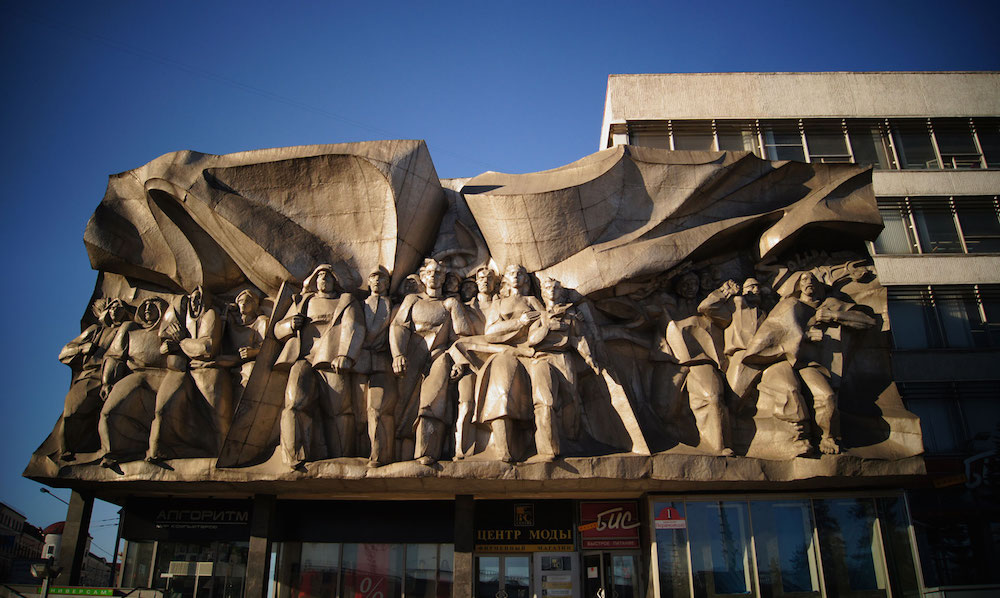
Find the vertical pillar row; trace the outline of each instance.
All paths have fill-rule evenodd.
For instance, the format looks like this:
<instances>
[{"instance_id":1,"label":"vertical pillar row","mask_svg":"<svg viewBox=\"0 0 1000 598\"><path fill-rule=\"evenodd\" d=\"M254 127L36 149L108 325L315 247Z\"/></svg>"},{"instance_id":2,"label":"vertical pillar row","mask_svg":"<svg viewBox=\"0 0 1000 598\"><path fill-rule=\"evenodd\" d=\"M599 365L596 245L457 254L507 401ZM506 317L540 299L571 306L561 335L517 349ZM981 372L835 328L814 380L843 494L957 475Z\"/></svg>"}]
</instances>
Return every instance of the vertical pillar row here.
<instances>
[{"instance_id":1,"label":"vertical pillar row","mask_svg":"<svg viewBox=\"0 0 1000 598\"><path fill-rule=\"evenodd\" d=\"M251 521L250 542L246 573L244 598L264 598L268 584L271 546L276 512L276 495L255 495Z\"/></svg>"},{"instance_id":2,"label":"vertical pillar row","mask_svg":"<svg viewBox=\"0 0 1000 598\"><path fill-rule=\"evenodd\" d=\"M474 541L474 501L472 495L459 495L455 496L454 543L453 598L471 598L473 594L474 563L473 559Z\"/></svg>"},{"instance_id":3,"label":"vertical pillar row","mask_svg":"<svg viewBox=\"0 0 1000 598\"><path fill-rule=\"evenodd\" d=\"M56 584L74 586L79 585L83 566L88 549L89 529L93 507L94 495L87 493L83 493L73 490L71 495L56 565L62 568L56 579Z\"/></svg>"}]
</instances>

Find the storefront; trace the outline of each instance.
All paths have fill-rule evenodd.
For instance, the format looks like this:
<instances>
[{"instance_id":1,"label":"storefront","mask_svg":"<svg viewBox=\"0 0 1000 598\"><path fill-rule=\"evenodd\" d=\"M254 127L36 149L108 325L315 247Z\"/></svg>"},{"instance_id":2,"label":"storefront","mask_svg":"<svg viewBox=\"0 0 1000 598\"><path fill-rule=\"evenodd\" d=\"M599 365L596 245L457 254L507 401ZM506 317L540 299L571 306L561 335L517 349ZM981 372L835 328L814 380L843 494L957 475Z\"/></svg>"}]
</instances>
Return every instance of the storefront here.
<instances>
[{"instance_id":1,"label":"storefront","mask_svg":"<svg viewBox=\"0 0 1000 598\"><path fill-rule=\"evenodd\" d=\"M900 492L799 494L649 495L639 500L474 500L471 527L456 521L453 501L278 501L266 593L271 598L445 598L455 595L456 545L471 545L472 596L481 598L637 598L641 596L705 598L719 596L867 598L916 595L919 585L906 502ZM249 501L172 501L170 509L154 500L131 510L125 529L129 544L124 583L136 588L140 571L151 575L151 584L173 598L232 598L240 596L246 575ZM455 538L455 530L469 529L471 537ZM197 528L200 541L187 538Z\"/></svg>"}]
</instances>

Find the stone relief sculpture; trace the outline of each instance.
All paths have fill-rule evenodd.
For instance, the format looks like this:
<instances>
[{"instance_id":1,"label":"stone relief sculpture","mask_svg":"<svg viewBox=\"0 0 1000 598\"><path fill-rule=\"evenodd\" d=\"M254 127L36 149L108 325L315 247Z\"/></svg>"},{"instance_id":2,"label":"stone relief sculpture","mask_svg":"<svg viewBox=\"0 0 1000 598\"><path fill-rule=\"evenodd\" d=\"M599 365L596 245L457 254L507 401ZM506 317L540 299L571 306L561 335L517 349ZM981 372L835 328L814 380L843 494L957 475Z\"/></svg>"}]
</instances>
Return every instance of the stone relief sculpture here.
<instances>
[{"instance_id":1,"label":"stone relief sculpture","mask_svg":"<svg viewBox=\"0 0 1000 598\"><path fill-rule=\"evenodd\" d=\"M354 416L350 394L349 373L358 359L364 338L363 321L354 296L339 289L332 266L324 264L316 267L303 283L302 291L285 316L275 325L275 337L286 344L276 363L290 366L281 421L281 447L285 463L296 469L317 456L313 434L314 421L319 423L326 457L351 456L354 446Z\"/></svg>"},{"instance_id":2,"label":"stone relief sculpture","mask_svg":"<svg viewBox=\"0 0 1000 598\"><path fill-rule=\"evenodd\" d=\"M116 298L109 300L99 300L93 304L93 312L99 322L89 326L77 337L69 342L59 353L59 360L76 370L70 389L66 396L61 424L59 457L63 461L69 462L74 460L77 452L92 452L97 442L97 422L108 390L102 382L102 367L104 356L121 326L128 318L127 308L123 301Z\"/></svg>"},{"instance_id":3,"label":"stone relief sculpture","mask_svg":"<svg viewBox=\"0 0 1000 598\"><path fill-rule=\"evenodd\" d=\"M286 475L314 475L316 461L379 469L365 475L394 475L398 463L440 468L439 461L531 463L614 454L694 454L720 458L784 459L845 453L890 460L920 453L919 422L904 409L890 377L885 296L863 247L882 227L866 170L855 166L768 162L742 152L677 152L620 146L552 171L519 175L489 172L470 179L439 181L422 142L397 141L293 148L217 156L188 153L166 156L109 183L109 192L85 234L99 276L94 316L59 356L75 371L61 419L31 462L40 472L102 464L118 472L143 459L169 469L189 459L227 455L218 467L280 466ZM141 298L132 322L124 298Z\"/></svg>"}]
</instances>

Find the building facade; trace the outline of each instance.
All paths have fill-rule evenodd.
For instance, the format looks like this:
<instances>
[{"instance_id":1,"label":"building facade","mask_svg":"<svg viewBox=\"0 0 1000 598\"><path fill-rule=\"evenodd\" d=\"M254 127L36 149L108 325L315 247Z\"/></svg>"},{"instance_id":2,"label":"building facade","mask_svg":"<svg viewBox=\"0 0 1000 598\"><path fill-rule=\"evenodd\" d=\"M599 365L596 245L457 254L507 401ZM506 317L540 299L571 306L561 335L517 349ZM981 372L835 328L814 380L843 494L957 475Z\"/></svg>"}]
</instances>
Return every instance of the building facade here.
<instances>
[{"instance_id":1,"label":"building facade","mask_svg":"<svg viewBox=\"0 0 1000 598\"><path fill-rule=\"evenodd\" d=\"M765 157L819 163L855 163L873 166L872 184L886 229L868 246L881 282L887 287L889 316L893 331L893 373L907 407L921 418L927 465L934 488L907 491L925 588L998 583L994 564L1000 544L995 476L1000 416L1000 335L1000 222L997 204L1000 182L1000 74L982 72L838 73L733 73L614 75L609 78L600 148L629 144L678 150L744 150Z\"/></svg>"},{"instance_id":2,"label":"building facade","mask_svg":"<svg viewBox=\"0 0 1000 598\"><path fill-rule=\"evenodd\" d=\"M995 550L987 463L937 448L973 439L994 411L985 399L978 417L945 421L939 413L967 413L969 387L989 396L997 330L990 328L997 259L988 255L998 199L986 192L997 137L996 76L948 74L975 87L976 111L939 113L926 96L888 113L868 96L898 86L937 89L914 73L855 90L835 75L612 76L600 151L562 168L519 176L488 172L470 179L440 180L422 141L384 141L252 151L222 156L177 151L112 179L84 237L98 280L84 327L59 356L75 373L63 413L24 474L74 491L60 552L66 583L78 583L90 501L95 496L124 506L122 585L199 598L442 597L902 596L983 589L997 582L986 568L976 579L950 576L966 563L944 555L947 549L978 565ZM942 177L955 234L921 211L927 189L897 181L892 201L877 202L882 176L914 173L867 168L868 155ZM935 379L952 394L942 399L919 375L954 355L938 345L964 343L962 366L980 377ZM962 248L961 256L890 255L867 247L898 247L902 237L918 252ZM925 259L946 259L947 278L904 278ZM963 117L975 151L936 129L960 131ZM966 175L981 175L976 194L957 191ZM954 464L977 468L983 491L974 486ZM980 509L955 509L952 496Z\"/></svg>"}]
</instances>

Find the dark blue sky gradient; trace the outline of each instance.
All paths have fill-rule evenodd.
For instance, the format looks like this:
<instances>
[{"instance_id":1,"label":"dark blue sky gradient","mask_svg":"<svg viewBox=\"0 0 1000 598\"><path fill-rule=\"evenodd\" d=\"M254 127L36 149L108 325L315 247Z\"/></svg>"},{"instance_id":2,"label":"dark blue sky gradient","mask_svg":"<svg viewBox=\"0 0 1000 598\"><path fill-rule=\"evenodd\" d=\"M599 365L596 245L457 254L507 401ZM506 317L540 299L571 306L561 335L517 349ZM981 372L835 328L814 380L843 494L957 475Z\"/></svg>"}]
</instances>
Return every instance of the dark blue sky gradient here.
<instances>
[{"instance_id":1,"label":"dark blue sky gradient","mask_svg":"<svg viewBox=\"0 0 1000 598\"><path fill-rule=\"evenodd\" d=\"M607 76L612 73L752 71L991 70L1000 68L999 13L996 1L906 2L544 2L194 2L0 2L0 151L4 292L0 296L6 342L0 344L4 384L0 397L0 499L42 526L65 518L64 506L19 476L31 452L46 437L61 409L71 372L55 358L62 345L76 334L95 280L81 239L86 222L103 195L108 175L135 168L164 153L184 149L217 154L268 147L395 138L426 139L440 177L470 177L486 170L529 172L557 167L597 150ZM114 527L93 528L97 547L111 550ZM99 504L94 520L113 517L114 508Z\"/></svg>"}]
</instances>

